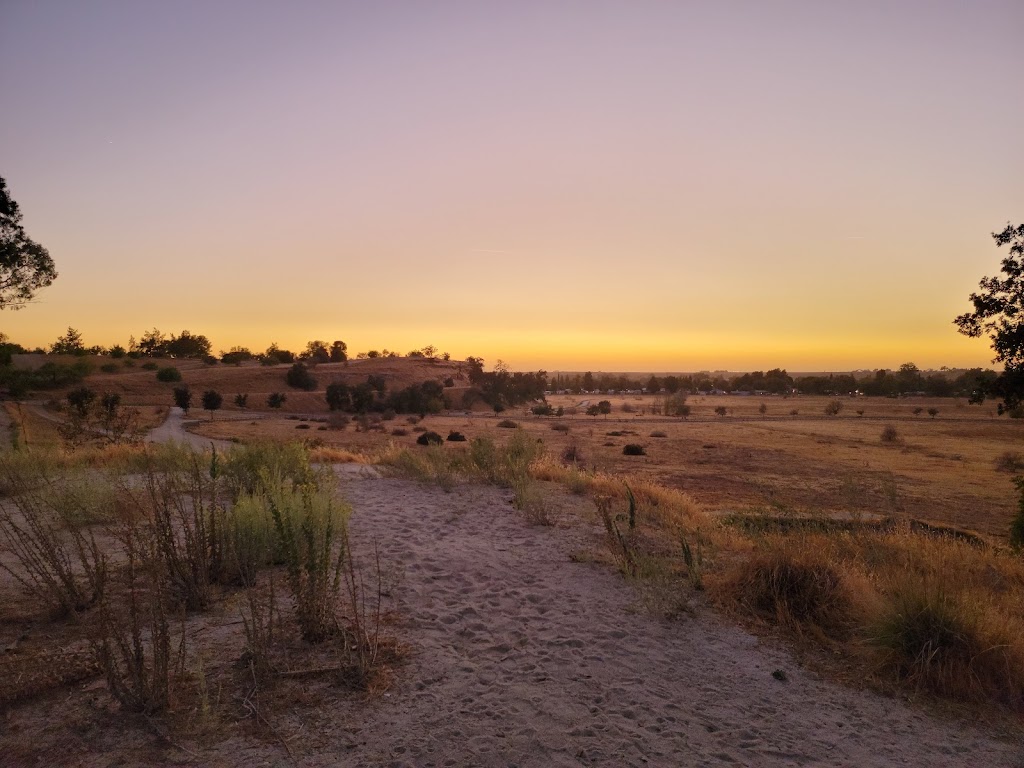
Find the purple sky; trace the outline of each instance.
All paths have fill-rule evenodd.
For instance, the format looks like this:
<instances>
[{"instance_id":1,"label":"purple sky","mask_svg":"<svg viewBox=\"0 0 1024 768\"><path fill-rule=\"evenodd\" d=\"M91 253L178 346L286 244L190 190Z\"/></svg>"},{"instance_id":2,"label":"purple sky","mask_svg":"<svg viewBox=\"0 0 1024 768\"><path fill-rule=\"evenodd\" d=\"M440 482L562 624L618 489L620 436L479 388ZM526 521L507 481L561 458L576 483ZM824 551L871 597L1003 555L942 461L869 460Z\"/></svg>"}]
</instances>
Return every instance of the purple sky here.
<instances>
[{"instance_id":1,"label":"purple sky","mask_svg":"<svg viewBox=\"0 0 1024 768\"><path fill-rule=\"evenodd\" d=\"M795 369L988 363L988 344L957 336L951 322L982 275L996 273L1000 256L988 233L1024 218L1023 2L749 3L538 2L493 3L5 2L0 5L0 65L4 108L0 128L0 172L23 209L29 234L49 248L62 275L29 309L0 316L0 328L25 345L49 344L71 324L92 344L124 343L150 327L206 333L220 349L345 338L353 351L435 345L454 354L504 358L516 367L658 369L789 367Z\"/></svg>"}]
</instances>

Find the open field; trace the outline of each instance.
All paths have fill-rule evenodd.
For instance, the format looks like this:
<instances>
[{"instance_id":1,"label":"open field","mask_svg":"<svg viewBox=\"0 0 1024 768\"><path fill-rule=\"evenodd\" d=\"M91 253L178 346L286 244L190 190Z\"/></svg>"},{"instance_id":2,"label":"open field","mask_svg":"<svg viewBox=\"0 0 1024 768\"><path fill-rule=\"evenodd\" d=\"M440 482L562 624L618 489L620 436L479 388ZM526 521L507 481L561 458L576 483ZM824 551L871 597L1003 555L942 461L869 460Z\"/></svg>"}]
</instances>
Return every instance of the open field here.
<instances>
[{"instance_id":1,"label":"open field","mask_svg":"<svg viewBox=\"0 0 1024 768\"><path fill-rule=\"evenodd\" d=\"M194 428L199 434L226 439L305 439L329 445L368 450L391 443L414 445L419 427L446 434L460 430L466 437L489 436L499 440L510 431L496 425L511 418L557 457L571 444L580 448L584 466L610 472L634 474L689 493L712 512L767 511L848 517L862 515L903 516L962 528L1004 540L1017 502L1010 475L996 467L1000 455L1024 451L1024 422L992 416L988 406L971 406L949 399L847 399L839 416L826 417L822 411L831 398L805 396L759 399L729 396L690 398L694 413L686 420L649 414L656 396L610 397L614 409L610 416L585 417L581 403L597 400L594 396L551 396L549 403L578 413L561 417L537 417L522 407L501 413L464 413L430 416L414 427L402 415L380 424L384 431L358 432L354 424L341 431L331 430L322 422L259 413L260 418L206 421L198 415ZM645 447L646 456L623 456L623 446L635 442ZM879 436L891 424L898 431L898 442L884 443ZM715 407L728 407L728 416L715 416ZM764 417L757 411L761 401L769 406ZM636 409L636 413L622 413L623 404ZM927 408L939 409L934 419L927 415ZM407 435L392 436L394 429L405 430Z\"/></svg>"}]
</instances>

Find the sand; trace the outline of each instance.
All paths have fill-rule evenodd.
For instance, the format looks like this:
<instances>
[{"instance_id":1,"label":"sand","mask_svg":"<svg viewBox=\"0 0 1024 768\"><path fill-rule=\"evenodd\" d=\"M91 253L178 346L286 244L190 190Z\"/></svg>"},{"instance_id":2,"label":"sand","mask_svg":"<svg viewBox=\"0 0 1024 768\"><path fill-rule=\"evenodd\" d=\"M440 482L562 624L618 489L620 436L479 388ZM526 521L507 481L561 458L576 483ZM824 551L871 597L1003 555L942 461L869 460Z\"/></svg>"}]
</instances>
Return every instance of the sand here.
<instances>
[{"instance_id":1,"label":"sand","mask_svg":"<svg viewBox=\"0 0 1024 768\"><path fill-rule=\"evenodd\" d=\"M635 611L635 590L606 566L570 560L570 554L595 545L596 529L582 522L556 527L528 526L500 489L472 487L450 493L402 480L358 476L360 468L350 467L343 485L354 507L353 534L362 551L376 538L386 570L401 577L392 593L402 619L398 630L414 652L387 695L283 725L283 731L304 726L299 765L480 766L893 766L1023 766L1022 749L964 724L937 720L905 703L831 684L800 668L789 655L716 618L707 608L671 622ZM230 756L217 749L207 757L225 764L248 765L266 758L265 745L252 753L235 743ZM772 677L775 670L784 670L786 682Z\"/></svg>"}]
</instances>

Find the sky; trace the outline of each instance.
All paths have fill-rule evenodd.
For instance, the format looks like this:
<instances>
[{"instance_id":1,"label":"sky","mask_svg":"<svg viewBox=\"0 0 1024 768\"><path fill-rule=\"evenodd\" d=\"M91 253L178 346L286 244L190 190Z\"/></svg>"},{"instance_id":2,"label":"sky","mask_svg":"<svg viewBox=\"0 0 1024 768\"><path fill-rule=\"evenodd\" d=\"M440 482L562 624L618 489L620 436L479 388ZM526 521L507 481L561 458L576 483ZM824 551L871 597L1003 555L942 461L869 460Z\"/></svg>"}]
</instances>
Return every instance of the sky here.
<instances>
[{"instance_id":1,"label":"sky","mask_svg":"<svg viewBox=\"0 0 1024 768\"><path fill-rule=\"evenodd\" d=\"M951 319L970 308L967 296L1002 260L989 233L1024 220L1021 0L962 2L568 2L147 2L0 0L0 173L23 211L27 234L50 250L60 277L24 310L0 312L0 330L26 346L47 346L72 325L92 344L122 344L151 328L205 334L219 351L235 345L300 349L311 339L344 340L352 353L385 347L401 352L431 344L460 358L472 354L522 370L840 370L899 366L986 366L993 356L986 340L957 335Z\"/></svg>"}]
</instances>

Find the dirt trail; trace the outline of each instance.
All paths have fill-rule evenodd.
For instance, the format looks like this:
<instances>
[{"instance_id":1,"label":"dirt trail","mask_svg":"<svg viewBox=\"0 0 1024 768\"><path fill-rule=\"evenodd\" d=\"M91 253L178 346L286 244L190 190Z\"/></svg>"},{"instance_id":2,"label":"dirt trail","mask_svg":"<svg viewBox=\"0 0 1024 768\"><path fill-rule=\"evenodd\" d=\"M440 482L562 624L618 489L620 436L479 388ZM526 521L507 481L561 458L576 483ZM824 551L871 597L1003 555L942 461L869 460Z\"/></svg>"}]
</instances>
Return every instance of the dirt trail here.
<instances>
[{"instance_id":1,"label":"dirt trail","mask_svg":"<svg viewBox=\"0 0 1024 768\"><path fill-rule=\"evenodd\" d=\"M191 433L185 429L185 415L181 408L171 407L163 424L151 430L146 437L146 442L176 442L190 445L199 450L209 448L211 444L220 449L226 449L232 444L228 441L204 437Z\"/></svg>"},{"instance_id":2,"label":"dirt trail","mask_svg":"<svg viewBox=\"0 0 1024 768\"><path fill-rule=\"evenodd\" d=\"M342 483L355 511L352 523L355 545L365 553L376 538L386 571L403 575L395 591L403 638L414 650L412 661L399 672L400 683L384 697L298 714L279 724L282 732L302 730L300 765L485 766L675 765L700 766L1024 766L1019 745L1006 744L970 727L934 719L900 702L826 683L798 667L787 654L762 646L756 638L709 615L669 622L630 611L636 597L631 587L604 566L571 562L570 553L593 544L594 528L583 523L567 528L529 527L508 502L508 493L492 488L462 488L451 494L405 481L357 476L354 467ZM233 744L230 754L217 749L203 757L212 763L241 765L268 757L265 746ZM771 674L781 668L788 679L782 683Z\"/></svg>"}]
</instances>

